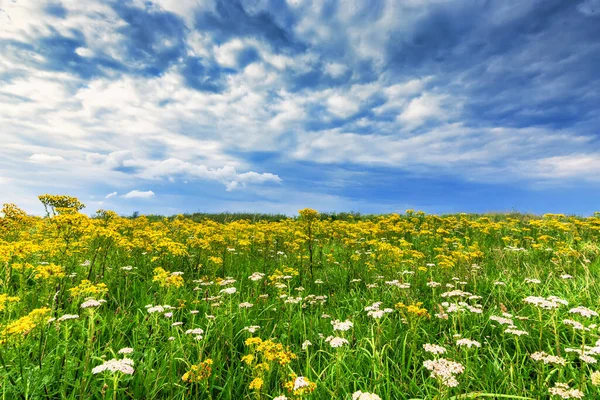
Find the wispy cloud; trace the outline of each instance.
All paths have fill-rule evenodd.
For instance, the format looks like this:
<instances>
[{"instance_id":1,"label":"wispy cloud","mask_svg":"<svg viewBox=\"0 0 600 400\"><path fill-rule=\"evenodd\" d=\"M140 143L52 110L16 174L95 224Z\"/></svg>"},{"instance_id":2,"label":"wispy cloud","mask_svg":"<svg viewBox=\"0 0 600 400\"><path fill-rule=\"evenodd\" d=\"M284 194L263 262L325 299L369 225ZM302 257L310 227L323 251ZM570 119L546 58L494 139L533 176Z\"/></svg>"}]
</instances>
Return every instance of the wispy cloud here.
<instances>
[{"instance_id":1,"label":"wispy cloud","mask_svg":"<svg viewBox=\"0 0 600 400\"><path fill-rule=\"evenodd\" d=\"M151 190L145 191L141 191L136 189L129 192L121 196L122 198L129 199L145 199L150 198L155 196L155 193Z\"/></svg>"}]
</instances>

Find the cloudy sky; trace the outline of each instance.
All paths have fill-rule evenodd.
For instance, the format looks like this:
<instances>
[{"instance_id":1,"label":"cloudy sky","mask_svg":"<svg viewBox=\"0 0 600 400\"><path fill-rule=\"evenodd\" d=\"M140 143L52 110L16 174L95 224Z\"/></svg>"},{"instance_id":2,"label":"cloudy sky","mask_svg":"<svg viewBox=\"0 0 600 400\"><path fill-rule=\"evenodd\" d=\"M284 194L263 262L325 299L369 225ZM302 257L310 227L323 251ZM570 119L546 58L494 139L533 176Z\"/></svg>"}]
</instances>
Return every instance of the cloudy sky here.
<instances>
[{"instance_id":1,"label":"cloudy sky","mask_svg":"<svg viewBox=\"0 0 600 400\"><path fill-rule=\"evenodd\" d=\"M0 0L0 203L13 202L34 214L42 211L35 196L44 193L77 195L91 213L103 207L127 214L132 212L169 214L199 211L251 211L296 213L299 208L310 207L323 211L393 212L413 208L433 213L502 211L592 213L600 208L600 1L531 0L352 0L344 1L322 0Z\"/></svg>"}]
</instances>

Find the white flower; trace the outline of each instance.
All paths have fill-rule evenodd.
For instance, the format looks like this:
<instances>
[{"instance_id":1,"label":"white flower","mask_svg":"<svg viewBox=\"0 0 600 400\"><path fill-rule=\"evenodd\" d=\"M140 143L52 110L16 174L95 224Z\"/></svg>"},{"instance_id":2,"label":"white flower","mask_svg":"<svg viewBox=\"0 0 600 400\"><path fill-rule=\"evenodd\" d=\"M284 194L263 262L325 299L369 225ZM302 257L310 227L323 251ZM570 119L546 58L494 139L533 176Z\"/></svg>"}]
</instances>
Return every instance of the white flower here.
<instances>
[{"instance_id":1,"label":"white flower","mask_svg":"<svg viewBox=\"0 0 600 400\"><path fill-rule=\"evenodd\" d=\"M168 312L164 314L164 317L166 318L170 318L174 315L173 314L172 312Z\"/></svg>"},{"instance_id":2,"label":"white flower","mask_svg":"<svg viewBox=\"0 0 600 400\"><path fill-rule=\"evenodd\" d=\"M382 398L375 394L366 392L363 392L359 390L359 391L353 393L352 398L352 400L382 400L380 399Z\"/></svg>"},{"instance_id":3,"label":"white flower","mask_svg":"<svg viewBox=\"0 0 600 400\"><path fill-rule=\"evenodd\" d=\"M469 348L473 347L477 347L480 348L481 346L481 344L479 342L472 340L464 338L456 341L456 345L459 346L466 346Z\"/></svg>"},{"instance_id":4,"label":"white flower","mask_svg":"<svg viewBox=\"0 0 600 400\"><path fill-rule=\"evenodd\" d=\"M504 331L505 333L509 333L517 336L526 335L528 335L528 332L521 330L520 330L513 328L509 328Z\"/></svg>"},{"instance_id":5,"label":"white flower","mask_svg":"<svg viewBox=\"0 0 600 400\"><path fill-rule=\"evenodd\" d=\"M84 309L86 308L93 307L98 307L107 301L103 300L96 300L92 298L89 299L85 299L87 300L83 303L82 303L80 307Z\"/></svg>"},{"instance_id":6,"label":"white flower","mask_svg":"<svg viewBox=\"0 0 600 400\"><path fill-rule=\"evenodd\" d=\"M584 317L589 318L593 316L596 317L598 316L598 313L588 308L582 306L578 306L578 307L570 309L569 312L574 314L578 314Z\"/></svg>"},{"instance_id":7,"label":"white flower","mask_svg":"<svg viewBox=\"0 0 600 400\"><path fill-rule=\"evenodd\" d=\"M440 283L433 281L429 281L426 285L429 287L433 288L441 286L441 283Z\"/></svg>"},{"instance_id":8,"label":"white flower","mask_svg":"<svg viewBox=\"0 0 600 400\"><path fill-rule=\"evenodd\" d=\"M133 353L134 349L133 348L125 347L127 348L123 348L118 351L118 354L129 354Z\"/></svg>"},{"instance_id":9,"label":"white flower","mask_svg":"<svg viewBox=\"0 0 600 400\"><path fill-rule=\"evenodd\" d=\"M550 355L542 351L541 351L531 354L530 356L533 360L537 361L541 361L545 364L549 364L560 365L565 366L567 361L567 360L559 356L556 356Z\"/></svg>"},{"instance_id":10,"label":"white flower","mask_svg":"<svg viewBox=\"0 0 600 400\"><path fill-rule=\"evenodd\" d=\"M447 350L443 347L435 344L431 344L427 343L423 345L424 350L427 352L434 354L444 354L446 351Z\"/></svg>"},{"instance_id":11,"label":"white flower","mask_svg":"<svg viewBox=\"0 0 600 400\"><path fill-rule=\"evenodd\" d=\"M305 340L302 344L302 350L307 350L309 346L312 346L312 344L309 340Z\"/></svg>"},{"instance_id":12,"label":"white flower","mask_svg":"<svg viewBox=\"0 0 600 400\"><path fill-rule=\"evenodd\" d=\"M199 328L193 328L195 329L190 329L186 330L185 334L200 335L202 335L204 333L203 329Z\"/></svg>"},{"instance_id":13,"label":"white flower","mask_svg":"<svg viewBox=\"0 0 600 400\"><path fill-rule=\"evenodd\" d=\"M161 313L165 311L165 309L163 306L159 305L155 306L147 307L147 312L150 313Z\"/></svg>"},{"instance_id":14,"label":"white flower","mask_svg":"<svg viewBox=\"0 0 600 400\"><path fill-rule=\"evenodd\" d=\"M346 331L350 330L353 326L352 322L348 320L342 322L338 320L335 320L330 322L333 326L333 330L336 331Z\"/></svg>"},{"instance_id":15,"label":"white flower","mask_svg":"<svg viewBox=\"0 0 600 400\"><path fill-rule=\"evenodd\" d=\"M250 276L247 278L253 281L258 281L262 279L265 275L264 273L256 272L255 272Z\"/></svg>"},{"instance_id":16,"label":"white flower","mask_svg":"<svg viewBox=\"0 0 600 400\"><path fill-rule=\"evenodd\" d=\"M260 326L255 325L251 326L248 326L243 329L251 333L255 333L259 328L260 330Z\"/></svg>"},{"instance_id":17,"label":"white flower","mask_svg":"<svg viewBox=\"0 0 600 400\"><path fill-rule=\"evenodd\" d=\"M234 287L230 287L225 289L220 290L220 293L233 294L237 292L237 289Z\"/></svg>"},{"instance_id":18,"label":"white flower","mask_svg":"<svg viewBox=\"0 0 600 400\"><path fill-rule=\"evenodd\" d=\"M133 374L134 370L133 366L135 362L131 359L127 358L121 359L113 359L109 360L98 366L92 369L92 374L97 374L106 371L108 371L112 373L116 372L120 372L124 374Z\"/></svg>"},{"instance_id":19,"label":"white flower","mask_svg":"<svg viewBox=\"0 0 600 400\"><path fill-rule=\"evenodd\" d=\"M335 337L330 336L324 340L329 343L331 347L336 348L343 346L345 344L349 344L348 340L340 337Z\"/></svg>"},{"instance_id":20,"label":"white flower","mask_svg":"<svg viewBox=\"0 0 600 400\"><path fill-rule=\"evenodd\" d=\"M303 376L300 376L296 378L294 382L294 386L293 391L297 391L299 389L310 386L309 385L309 384Z\"/></svg>"},{"instance_id":21,"label":"white flower","mask_svg":"<svg viewBox=\"0 0 600 400\"><path fill-rule=\"evenodd\" d=\"M272 399L274 400L288 400L288 398L284 395L280 395L282 396L278 396L274 398Z\"/></svg>"},{"instance_id":22,"label":"white flower","mask_svg":"<svg viewBox=\"0 0 600 400\"><path fill-rule=\"evenodd\" d=\"M58 322L60 322L73 319L78 319L79 317L79 315L75 314L65 314L57 319Z\"/></svg>"},{"instance_id":23,"label":"white flower","mask_svg":"<svg viewBox=\"0 0 600 400\"><path fill-rule=\"evenodd\" d=\"M253 304L248 302L244 302L239 304L239 308L249 308L253 307Z\"/></svg>"},{"instance_id":24,"label":"white flower","mask_svg":"<svg viewBox=\"0 0 600 400\"><path fill-rule=\"evenodd\" d=\"M575 389L570 389L568 384L562 383L557 382L553 388L549 388L549 392L551 395L558 396L563 399L569 399L573 398L580 399L584 397L584 393L579 390Z\"/></svg>"},{"instance_id":25,"label":"white flower","mask_svg":"<svg viewBox=\"0 0 600 400\"><path fill-rule=\"evenodd\" d=\"M566 279L571 279L574 277L568 274L563 274L559 276L561 277L559 278Z\"/></svg>"},{"instance_id":26,"label":"white flower","mask_svg":"<svg viewBox=\"0 0 600 400\"><path fill-rule=\"evenodd\" d=\"M526 278L525 281L525 283L540 284L541 282L541 280L533 278Z\"/></svg>"},{"instance_id":27,"label":"white flower","mask_svg":"<svg viewBox=\"0 0 600 400\"><path fill-rule=\"evenodd\" d=\"M449 387L454 387L458 386L458 382L455 377L455 375L460 374L464 372L464 367L459 363L449 360L441 358L437 360L426 360L423 365L427 369L431 371L431 378L440 378L443 384Z\"/></svg>"}]
</instances>

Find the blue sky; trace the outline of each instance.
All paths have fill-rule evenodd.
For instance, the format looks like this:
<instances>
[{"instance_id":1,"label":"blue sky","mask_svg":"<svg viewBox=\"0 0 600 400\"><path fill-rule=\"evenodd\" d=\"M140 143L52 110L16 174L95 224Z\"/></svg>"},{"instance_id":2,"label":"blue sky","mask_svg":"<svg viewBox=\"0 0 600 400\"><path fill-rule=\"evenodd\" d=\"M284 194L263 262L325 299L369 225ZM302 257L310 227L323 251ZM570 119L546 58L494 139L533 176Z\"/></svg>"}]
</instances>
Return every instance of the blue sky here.
<instances>
[{"instance_id":1,"label":"blue sky","mask_svg":"<svg viewBox=\"0 0 600 400\"><path fill-rule=\"evenodd\" d=\"M91 213L100 208L127 214L132 212L169 214L199 211L249 211L294 213L308 206L322 211L399 212L411 207L431 213L519 211L536 213L559 212L587 215L600 209L600 0L523 0L372 0L368 1L296 0L97 0L0 0L0 203L12 202L33 213L42 212L35 196L44 193L77 195Z\"/></svg>"}]
</instances>

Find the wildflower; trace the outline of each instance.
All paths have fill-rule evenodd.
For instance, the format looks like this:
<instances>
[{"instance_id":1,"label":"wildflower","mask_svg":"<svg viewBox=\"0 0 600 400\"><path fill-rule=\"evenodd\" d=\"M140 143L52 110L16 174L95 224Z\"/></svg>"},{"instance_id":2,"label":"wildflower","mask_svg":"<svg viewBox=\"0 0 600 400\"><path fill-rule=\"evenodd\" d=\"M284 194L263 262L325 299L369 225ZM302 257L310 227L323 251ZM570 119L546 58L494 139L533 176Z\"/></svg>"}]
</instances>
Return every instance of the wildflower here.
<instances>
[{"instance_id":1,"label":"wildflower","mask_svg":"<svg viewBox=\"0 0 600 400\"><path fill-rule=\"evenodd\" d=\"M220 290L220 293L233 294L237 292L237 289L234 287L230 287L225 289Z\"/></svg>"},{"instance_id":2,"label":"wildflower","mask_svg":"<svg viewBox=\"0 0 600 400\"><path fill-rule=\"evenodd\" d=\"M530 356L533 360L537 361L541 361L545 364L549 364L560 365L565 366L567 361L567 360L559 356L556 356L550 355L542 351L538 352L536 352L531 354Z\"/></svg>"},{"instance_id":3,"label":"wildflower","mask_svg":"<svg viewBox=\"0 0 600 400\"><path fill-rule=\"evenodd\" d=\"M549 388L549 393L554 396L558 396L563 399L569 399L573 398L580 399L584 397L584 393L577 389L570 389L568 384L562 383L557 382L553 388Z\"/></svg>"},{"instance_id":4,"label":"wildflower","mask_svg":"<svg viewBox=\"0 0 600 400\"><path fill-rule=\"evenodd\" d=\"M92 369L92 374L97 374L106 371L108 371L112 373L116 372L120 372L124 374L133 374L134 370L133 366L135 362L131 359L127 358L121 359L113 359L109 360L98 366Z\"/></svg>"},{"instance_id":5,"label":"wildflower","mask_svg":"<svg viewBox=\"0 0 600 400\"><path fill-rule=\"evenodd\" d=\"M569 319L565 319L561 322L563 322L563 324L572 326L573 329L578 330L582 330L589 331L589 329L587 328L581 323L577 321Z\"/></svg>"},{"instance_id":6,"label":"wildflower","mask_svg":"<svg viewBox=\"0 0 600 400\"><path fill-rule=\"evenodd\" d=\"M563 274L559 276L561 277L559 278L564 279L571 279L574 277L568 274Z\"/></svg>"},{"instance_id":7,"label":"wildflower","mask_svg":"<svg viewBox=\"0 0 600 400\"><path fill-rule=\"evenodd\" d=\"M480 348L482 344L476 341L464 338L456 341L456 345L460 347L461 346L465 346L469 348L474 347Z\"/></svg>"},{"instance_id":8,"label":"wildflower","mask_svg":"<svg viewBox=\"0 0 600 400\"><path fill-rule=\"evenodd\" d=\"M175 322L170 325L173 327L179 326L183 325L183 322Z\"/></svg>"},{"instance_id":9,"label":"wildflower","mask_svg":"<svg viewBox=\"0 0 600 400\"><path fill-rule=\"evenodd\" d=\"M127 348L123 348L118 351L118 354L130 354L134 352L133 348L125 347Z\"/></svg>"},{"instance_id":10,"label":"wildflower","mask_svg":"<svg viewBox=\"0 0 600 400\"><path fill-rule=\"evenodd\" d=\"M263 273L257 272L255 272L250 276L247 278L253 281L258 281L264 278L265 274Z\"/></svg>"},{"instance_id":11,"label":"wildflower","mask_svg":"<svg viewBox=\"0 0 600 400\"><path fill-rule=\"evenodd\" d=\"M258 378L258 377L251 381L251 382L249 386L249 389L254 390L260 390L262 387L264 382L262 378Z\"/></svg>"},{"instance_id":12,"label":"wildflower","mask_svg":"<svg viewBox=\"0 0 600 400\"><path fill-rule=\"evenodd\" d=\"M424 350L427 352L434 354L444 354L446 351L447 350L443 347L435 344L431 344L427 343L423 345Z\"/></svg>"},{"instance_id":13,"label":"wildflower","mask_svg":"<svg viewBox=\"0 0 600 400\"><path fill-rule=\"evenodd\" d=\"M509 327L509 328L504 331L505 333L509 333L517 336L528 335L528 332Z\"/></svg>"},{"instance_id":14,"label":"wildflower","mask_svg":"<svg viewBox=\"0 0 600 400\"><path fill-rule=\"evenodd\" d=\"M542 283L541 282L541 280L533 278L526 278L525 281L525 283L538 284Z\"/></svg>"},{"instance_id":15,"label":"wildflower","mask_svg":"<svg viewBox=\"0 0 600 400\"><path fill-rule=\"evenodd\" d=\"M578 314L584 317L589 318L593 316L596 317L598 316L598 313L588 308L582 306L578 306L578 307L570 309L569 312L573 314Z\"/></svg>"},{"instance_id":16,"label":"wildflower","mask_svg":"<svg viewBox=\"0 0 600 400\"><path fill-rule=\"evenodd\" d=\"M502 325L513 325L513 320L509 318L502 317L496 316L490 316L490 320L497 322Z\"/></svg>"},{"instance_id":17,"label":"wildflower","mask_svg":"<svg viewBox=\"0 0 600 400\"><path fill-rule=\"evenodd\" d=\"M429 287L434 288L441 286L441 284L437 282L433 281L428 281L426 285Z\"/></svg>"},{"instance_id":18,"label":"wildflower","mask_svg":"<svg viewBox=\"0 0 600 400\"><path fill-rule=\"evenodd\" d=\"M296 391L299 389L308 387L309 385L309 381L305 378L302 376L295 378L294 383L293 390Z\"/></svg>"},{"instance_id":19,"label":"wildflower","mask_svg":"<svg viewBox=\"0 0 600 400\"><path fill-rule=\"evenodd\" d=\"M92 298L88 299L85 302L81 304L80 308L84 308L82 309L93 307L98 307L107 301L103 300L96 300Z\"/></svg>"},{"instance_id":20,"label":"wildflower","mask_svg":"<svg viewBox=\"0 0 600 400\"><path fill-rule=\"evenodd\" d=\"M164 314L164 317L167 318L172 318L173 314L172 312L168 312Z\"/></svg>"},{"instance_id":21,"label":"wildflower","mask_svg":"<svg viewBox=\"0 0 600 400\"><path fill-rule=\"evenodd\" d=\"M382 400L380 399L382 398L375 394L371 393L363 392L359 390L359 391L353 393L352 398L352 400Z\"/></svg>"},{"instance_id":22,"label":"wildflower","mask_svg":"<svg viewBox=\"0 0 600 400\"><path fill-rule=\"evenodd\" d=\"M592 373L590 377L591 379L592 385L596 386L600 386L600 371L596 371Z\"/></svg>"},{"instance_id":23,"label":"wildflower","mask_svg":"<svg viewBox=\"0 0 600 400\"><path fill-rule=\"evenodd\" d=\"M278 396L272 399L275 400L288 400L288 399L285 395L282 395Z\"/></svg>"},{"instance_id":24,"label":"wildflower","mask_svg":"<svg viewBox=\"0 0 600 400\"><path fill-rule=\"evenodd\" d=\"M349 344L348 340L340 337L336 337L330 336L325 339L325 341L329 343L331 347L336 348L343 346L345 344Z\"/></svg>"},{"instance_id":25,"label":"wildflower","mask_svg":"<svg viewBox=\"0 0 600 400\"><path fill-rule=\"evenodd\" d=\"M305 340L302 344L302 350L307 350L309 346L312 346L312 344L309 340Z\"/></svg>"},{"instance_id":26,"label":"wildflower","mask_svg":"<svg viewBox=\"0 0 600 400\"><path fill-rule=\"evenodd\" d=\"M182 376L182 381L190 383L199 383L208 380L212 373L211 365L213 364L213 359L207 359L196 365L192 365L188 371Z\"/></svg>"},{"instance_id":27,"label":"wildflower","mask_svg":"<svg viewBox=\"0 0 600 400\"><path fill-rule=\"evenodd\" d=\"M204 334L204 330L200 328L193 328L195 329L190 329L186 330L185 334L197 335L201 335Z\"/></svg>"},{"instance_id":28,"label":"wildflower","mask_svg":"<svg viewBox=\"0 0 600 400\"><path fill-rule=\"evenodd\" d=\"M440 379L444 385L450 387L454 387L458 386L458 382L454 376L464 372L464 368L462 364L442 358L435 360L426 360L423 365L427 369L431 372L431 377L433 378Z\"/></svg>"},{"instance_id":29,"label":"wildflower","mask_svg":"<svg viewBox=\"0 0 600 400\"><path fill-rule=\"evenodd\" d=\"M346 331L350 330L353 326L352 322L348 320L342 322L338 320L335 320L330 322L333 326L333 330L336 331Z\"/></svg>"},{"instance_id":30,"label":"wildflower","mask_svg":"<svg viewBox=\"0 0 600 400\"><path fill-rule=\"evenodd\" d=\"M253 304L248 302L244 302L239 304L239 308L249 308L253 307Z\"/></svg>"},{"instance_id":31,"label":"wildflower","mask_svg":"<svg viewBox=\"0 0 600 400\"><path fill-rule=\"evenodd\" d=\"M64 315L58 318L57 321L60 322L73 319L78 319L79 317L79 315L75 314L64 314Z\"/></svg>"},{"instance_id":32,"label":"wildflower","mask_svg":"<svg viewBox=\"0 0 600 400\"><path fill-rule=\"evenodd\" d=\"M255 325L247 327L246 327L243 329L251 333L255 333L259 328L260 330L260 326Z\"/></svg>"}]
</instances>

